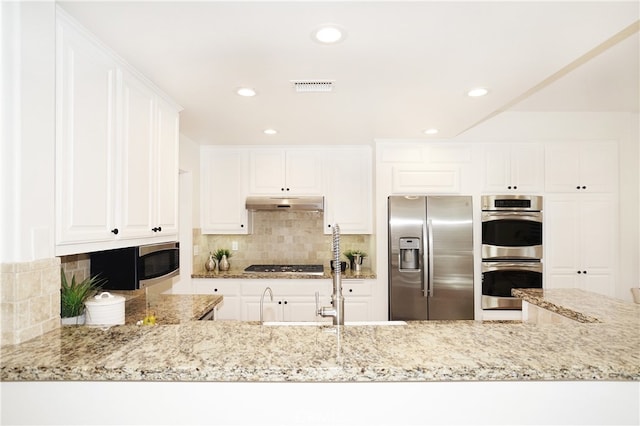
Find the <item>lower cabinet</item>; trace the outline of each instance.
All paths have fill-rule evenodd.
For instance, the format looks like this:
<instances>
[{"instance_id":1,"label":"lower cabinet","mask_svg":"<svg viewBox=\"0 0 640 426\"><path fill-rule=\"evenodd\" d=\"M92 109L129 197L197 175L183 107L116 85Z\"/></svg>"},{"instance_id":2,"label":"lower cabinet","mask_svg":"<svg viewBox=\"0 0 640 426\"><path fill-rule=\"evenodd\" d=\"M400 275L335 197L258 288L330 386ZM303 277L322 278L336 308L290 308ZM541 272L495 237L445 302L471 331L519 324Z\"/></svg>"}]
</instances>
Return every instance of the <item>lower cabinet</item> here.
<instances>
[{"instance_id":1,"label":"lower cabinet","mask_svg":"<svg viewBox=\"0 0 640 426\"><path fill-rule=\"evenodd\" d=\"M196 294L223 294L223 302L217 309L216 320L259 321L262 295L268 287L272 290L273 301L268 292L264 296L262 313L264 321L324 321L331 322L332 318L323 318L316 315L316 303L315 294L318 293L320 306L327 306L331 305L332 283L331 279L280 279L276 280L264 279L243 280L239 279L194 279L193 289ZM342 283L345 302L345 321L367 321L373 319L372 280L344 279Z\"/></svg>"},{"instance_id":2,"label":"lower cabinet","mask_svg":"<svg viewBox=\"0 0 640 426\"><path fill-rule=\"evenodd\" d=\"M223 302L217 306L216 320L239 320L241 316L241 300L240 293L241 285L237 280L223 279L193 279L193 286L195 294L210 294L223 295Z\"/></svg>"}]
</instances>

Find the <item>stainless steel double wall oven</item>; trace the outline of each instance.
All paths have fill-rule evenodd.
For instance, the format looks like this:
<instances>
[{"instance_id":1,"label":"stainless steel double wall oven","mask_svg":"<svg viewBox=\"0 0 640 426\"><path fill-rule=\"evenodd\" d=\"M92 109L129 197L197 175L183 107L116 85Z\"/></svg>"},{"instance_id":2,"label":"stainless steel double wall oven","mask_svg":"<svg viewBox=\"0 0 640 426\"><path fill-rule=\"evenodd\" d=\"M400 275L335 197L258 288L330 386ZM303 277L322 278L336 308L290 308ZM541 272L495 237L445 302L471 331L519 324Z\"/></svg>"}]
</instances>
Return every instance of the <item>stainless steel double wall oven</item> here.
<instances>
[{"instance_id":1,"label":"stainless steel double wall oven","mask_svg":"<svg viewBox=\"0 0 640 426\"><path fill-rule=\"evenodd\" d=\"M521 300L511 296L511 289L516 288L542 288L543 272L542 258L543 254L543 201L541 196L517 195L490 195L482 197L482 309L521 309Z\"/></svg>"}]
</instances>

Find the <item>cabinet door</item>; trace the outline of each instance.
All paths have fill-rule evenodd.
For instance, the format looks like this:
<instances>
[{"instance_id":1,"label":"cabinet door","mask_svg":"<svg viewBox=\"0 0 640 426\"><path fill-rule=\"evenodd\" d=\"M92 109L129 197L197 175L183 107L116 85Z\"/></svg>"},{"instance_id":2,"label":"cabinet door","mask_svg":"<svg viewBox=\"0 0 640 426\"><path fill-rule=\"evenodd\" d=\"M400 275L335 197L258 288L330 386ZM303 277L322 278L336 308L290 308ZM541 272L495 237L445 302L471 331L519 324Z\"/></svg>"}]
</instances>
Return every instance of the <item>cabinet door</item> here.
<instances>
[{"instance_id":1,"label":"cabinet door","mask_svg":"<svg viewBox=\"0 0 640 426\"><path fill-rule=\"evenodd\" d=\"M333 224L338 223L342 234L372 234L372 184L371 155L369 149L347 149L337 150L328 151L325 168L327 172L326 181L326 193L324 219L324 234L331 234Z\"/></svg>"},{"instance_id":2,"label":"cabinet door","mask_svg":"<svg viewBox=\"0 0 640 426\"><path fill-rule=\"evenodd\" d=\"M259 195L317 195L322 194L321 169L321 159L322 151L313 149L285 150L275 149L252 149L249 155L249 193Z\"/></svg>"},{"instance_id":3,"label":"cabinet door","mask_svg":"<svg viewBox=\"0 0 640 426\"><path fill-rule=\"evenodd\" d=\"M586 142L582 143L549 143L545 150L545 189L550 192L576 192L585 193L616 192L618 174L617 170L618 164L617 144L613 142Z\"/></svg>"},{"instance_id":4,"label":"cabinet door","mask_svg":"<svg viewBox=\"0 0 640 426\"><path fill-rule=\"evenodd\" d=\"M523 144L512 144L510 151L510 167L511 181L507 186L507 190L511 189L518 192L524 192L528 193L541 191L543 186L544 178L544 147L540 144Z\"/></svg>"},{"instance_id":5,"label":"cabinet door","mask_svg":"<svg viewBox=\"0 0 640 426\"><path fill-rule=\"evenodd\" d=\"M156 177L155 182L156 186L154 191L156 218L153 224L155 228L160 228L157 233L164 237L175 237L178 233L178 212L179 146L179 114L173 107L160 99L157 110L157 127L158 132L156 150Z\"/></svg>"},{"instance_id":6,"label":"cabinet door","mask_svg":"<svg viewBox=\"0 0 640 426\"><path fill-rule=\"evenodd\" d=\"M314 149L299 150L287 151L285 157L285 192L298 195L322 195L322 158L325 156L322 151Z\"/></svg>"},{"instance_id":7,"label":"cabinet door","mask_svg":"<svg viewBox=\"0 0 640 426\"><path fill-rule=\"evenodd\" d=\"M287 190L285 182L285 163L286 159L284 151L275 149L266 149L264 150L258 149L250 151L249 158L249 192L252 194L286 194Z\"/></svg>"},{"instance_id":8,"label":"cabinet door","mask_svg":"<svg viewBox=\"0 0 640 426\"><path fill-rule=\"evenodd\" d=\"M537 192L542 189L544 165L544 151L542 145L529 143L516 143L512 144L490 144L485 146L485 181L484 190L492 192L499 191L520 192Z\"/></svg>"},{"instance_id":9,"label":"cabinet door","mask_svg":"<svg viewBox=\"0 0 640 426\"><path fill-rule=\"evenodd\" d=\"M113 60L96 46L68 26L60 19L57 23L56 70L56 244L65 244L113 240L114 235L111 231L115 228L114 210L113 205L115 194L115 174L114 165L116 129L115 119L116 105L116 81L117 69Z\"/></svg>"},{"instance_id":10,"label":"cabinet door","mask_svg":"<svg viewBox=\"0 0 640 426\"><path fill-rule=\"evenodd\" d=\"M545 238L546 256L545 263L546 277L545 288L578 288L612 296L616 267L615 263L617 240L617 210L614 196L609 195L573 194L561 196L548 196L545 205Z\"/></svg>"},{"instance_id":11,"label":"cabinet door","mask_svg":"<svg viewBox=\"0 0 640 426\"><path fill-rule=\"evenodd\" d=\"M153 153L153 148L155 137L155 95L153 91L136 78L125 72L122 79L122 113L121 154L117 163L121 178L119 203L116 207L119 214L119 221L118 225L120 238L130 238L147 237L152 235L153 221L155 215L154 206L154 191L155 167Z\"/></svg>"},{"instance_id":12,"label":"cabinet door","mask_svg":"<svg viewBox=\"0 0 640 426\"><path fill-rule=\"evenodd\" d=\"M609 192L614 192L617 186L618 172L618 162L617 143L613 142L595 142L583 144L580 159L580 185L585 187L583 191L596 193Z\"/></svg>"},{"instance_id":13,"label":"cabinet door","mask_svg":"<svg viewBox=\"0 0 640 426\"><path fill-rule=\"evenodd\" d=\"M246 194L247 152L242 149L214 149L210 147L202 147L201 152L201 171L200 192L201 214L201 228L203 234L246 234L251 232L250 216L245 208Z\"/></svg>"},{"instance_id":14,"label":"cabinet door","mask_svg":"<svg viewBox=\"0 0 640 426\"><path fill-rule=\"evenodd\" d=\"M260 297L243 297L242 308L242 321L260 321ZM266 297L263 306L263 321L283 321L283 314L282 316L283 306L282 301L277 300L271 301Z\"/></svg>"},{"instance_id":15,"label":"cabinet door","mask_svg":"<svg viewBox=\"0 0 640 426\"><path fill-rule=\"evenodd\" d=\"M223 301L218 307L216 318L218 320L242 320L241 312L242 314L240 291L239 289L241 284L236 280L200 279L193 279L193 288L194 294L218 294L223 296Z\"/></svg>"},{"instance_id":16,"label":"cabinet door","mask_svg":"<svg viewBox=\"0 0 640 426\"><path fill-rule=\"evenodd\" d=\"M484 189L487 191L503 191L507 190L507 186L511 186L511 170L509 146L506 144L489 144L484 147L485 151L484 172Z\"/></svg>"}]
</instances>

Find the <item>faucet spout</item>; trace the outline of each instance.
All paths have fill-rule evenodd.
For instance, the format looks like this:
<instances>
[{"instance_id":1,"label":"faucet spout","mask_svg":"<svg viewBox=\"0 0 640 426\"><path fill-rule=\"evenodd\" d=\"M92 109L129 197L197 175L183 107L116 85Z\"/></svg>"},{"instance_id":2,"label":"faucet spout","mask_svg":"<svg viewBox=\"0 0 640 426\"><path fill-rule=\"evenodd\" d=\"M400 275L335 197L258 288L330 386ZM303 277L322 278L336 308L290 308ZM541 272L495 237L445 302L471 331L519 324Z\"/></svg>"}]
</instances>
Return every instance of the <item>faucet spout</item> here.
<instances>
[{"instance_id":1,"label":"faucet spout","mask_svg":"<svg viewBox=\"0 0 640 426\"><path fill-rule=\"evenodd\" d=\"M270 300L273 301L273 295L272 291L270 287L266 287L262 294L260 302L260 323L262 324L264 323L263 318L263 310L264 298L267 292L270 294Z\"/></svg>"},{"instance_id":2,"label":"faucet spout","mask_svg":"<svg viewBox=\"0 0 640 426\"><path fill-rule=\"evenodd\" d=\"M344 298L342 292L340 260L340 232L339 225L335 224L333 227L333 245L334 263L336 267L333 271L333 290L331 300L331 307L318 307L318 294L316 294L316 307L317 315L324 317L333 317L333 325L344 325Z\"/></svg>"}]
</instances>

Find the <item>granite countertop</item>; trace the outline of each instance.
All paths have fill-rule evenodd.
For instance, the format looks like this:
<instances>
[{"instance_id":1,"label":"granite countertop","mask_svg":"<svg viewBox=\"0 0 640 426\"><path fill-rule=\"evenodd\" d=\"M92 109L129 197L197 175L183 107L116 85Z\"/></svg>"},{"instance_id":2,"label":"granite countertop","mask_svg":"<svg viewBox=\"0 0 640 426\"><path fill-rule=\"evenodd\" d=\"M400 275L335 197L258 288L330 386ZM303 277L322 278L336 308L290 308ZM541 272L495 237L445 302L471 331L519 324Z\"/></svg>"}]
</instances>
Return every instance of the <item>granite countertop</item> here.
<instances>
[{"instance_id":1,"label":"granite countertop","mask_svg":"<svg viewBox=\"0 0 640 426\"><path fill-rule=\"evenodd\" d=\"M246 265L232 265L228 271L210 271L202 270L195 272L190 276L193 278L211 278L234 279L332 279L333 275L330 271L330 267L324 266L324 273L320 275L299 274L291 273L246 273L243 269L250 265ZM343 279L376 279L376 274L369 268L364 268L358 272L354 272L349 269L341 274Z\"/></svg>"},{"instance_id":2,"label":"granite countertop","mask_svg":"<svg viewBox=\"0 0 640 426\"><path fill-rule=\"evenodd\" d=\"M535 304L555 303L597 318L599 322L548 324L533 324L517 322L441 321L410 322L406 325L367 326L269 326L246 322L193 321L170 325L148 326L118 326L107 329L84 327L64 327L19 345L2 348L0 378L5 381L55 380L182 381L350 382L355 381L456 381L599 380L640 381L640 306L577 290L540 294L531 293L526 295Z\"/></svg>"},{"instance_id":3,"label":"granite countertop","mask_svg":"<svg viewBox=\"0 0 640 426\"><path fill-rule=\"evenodd\" d=\"M156 318L156 323L161 325L176 324L188 321L198 320L221 303L223 299L223 295L208 295L154 294L141 289L134 291L114 291L111 293L125 296L125 324L135 324L144 318L148 313L153 314Z\"/></svg>"}]
</instances>

